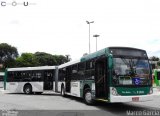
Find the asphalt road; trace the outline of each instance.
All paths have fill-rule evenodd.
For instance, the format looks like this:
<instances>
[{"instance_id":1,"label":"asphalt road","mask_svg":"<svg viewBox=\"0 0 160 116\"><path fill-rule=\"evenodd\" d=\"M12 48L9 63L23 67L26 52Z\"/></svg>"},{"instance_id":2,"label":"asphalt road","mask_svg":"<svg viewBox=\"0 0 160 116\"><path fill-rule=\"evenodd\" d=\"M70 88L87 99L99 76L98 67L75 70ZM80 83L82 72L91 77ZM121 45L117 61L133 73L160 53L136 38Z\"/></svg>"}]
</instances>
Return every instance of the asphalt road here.
<instances>
[{"instance_id":1,"label":"asphalt road","mask_svg":"<svg viewBox=\"0 0 160 116\"><path fill-rule=\"evenodd\" d=\"M107 103L99 102L97 103L93 106L89 106L84 103L82 99L74 97L68 96L64 98L58 93L50 92L46 92L40 95L35 95L15 94L9 93L5 91L1 90L0 93L0 108L2 111L2 113L0 113L1 116L9 111L17 111L19 115L19 116L24 115L24 116L33 115L37 115L38 116L42 115L48 116L46 115L67 116L86 116L90 115L95 116L99 115L103 116L104 115L111 116L120 115L125 116L123 115L128 115L128 112L137 111L144 112L142 111L147 111L160 110L160 96L157 95L153 101L144 102L130 103ZM16 113L14 112L8 112L10 113Z\"/></svg>"}]
</instances>

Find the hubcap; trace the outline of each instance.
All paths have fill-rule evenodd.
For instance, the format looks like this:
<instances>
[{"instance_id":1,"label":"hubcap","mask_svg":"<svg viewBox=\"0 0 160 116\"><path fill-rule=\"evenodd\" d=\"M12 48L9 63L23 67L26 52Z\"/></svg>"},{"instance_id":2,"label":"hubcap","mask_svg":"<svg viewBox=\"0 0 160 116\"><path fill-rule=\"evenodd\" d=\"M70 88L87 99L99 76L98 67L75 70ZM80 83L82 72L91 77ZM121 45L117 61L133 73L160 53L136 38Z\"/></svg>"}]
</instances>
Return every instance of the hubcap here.
<instances>
[{"instance_id":1,"label":"hubcap","mask_svg":"<svg viewBox=\"0 0 160 116\"><path fill-rule=\"evenodd\" d=\"M30 91L30 89L28 88L26 88L26 93L29 93Z\"/></svg>"}]
</instances>

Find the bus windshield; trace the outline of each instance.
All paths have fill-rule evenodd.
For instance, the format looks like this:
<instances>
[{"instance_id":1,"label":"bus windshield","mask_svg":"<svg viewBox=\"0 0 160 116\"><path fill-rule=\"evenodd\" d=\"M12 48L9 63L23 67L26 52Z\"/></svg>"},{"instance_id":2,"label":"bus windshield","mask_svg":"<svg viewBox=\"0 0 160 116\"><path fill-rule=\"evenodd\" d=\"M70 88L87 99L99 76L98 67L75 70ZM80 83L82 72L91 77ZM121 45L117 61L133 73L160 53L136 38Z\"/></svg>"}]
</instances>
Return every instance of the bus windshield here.
<instances>
[{"instance_id":1,"label":"bus windshield","mask_svg":"<svg viewBox=\"0 0 160 116\"><path fill-rule=\"evenodd\" d=\"M112 81L114 85L134 85L132 86L139 85L150 85L150 80L149 76L150 72L148 60L147 60L143 58L128 58L122 57L124 58L119 57L118 58L114 58L113 57L114 61L113 78Z\"/></svg>"}]
</instances>

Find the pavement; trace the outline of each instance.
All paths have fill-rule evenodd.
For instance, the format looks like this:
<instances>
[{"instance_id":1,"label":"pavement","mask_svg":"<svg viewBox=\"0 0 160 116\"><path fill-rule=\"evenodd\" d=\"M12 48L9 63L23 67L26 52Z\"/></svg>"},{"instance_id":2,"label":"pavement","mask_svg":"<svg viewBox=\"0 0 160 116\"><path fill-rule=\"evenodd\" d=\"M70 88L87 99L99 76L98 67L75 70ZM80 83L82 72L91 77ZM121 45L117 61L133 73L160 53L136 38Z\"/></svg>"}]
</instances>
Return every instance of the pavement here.
<instances>
[{"instance_id":1,"label":"pavement","mask_svg":"<svg viewBox=\"0 0 160 116\"><path fill-rule=\"evenodd\" d=\"M84 103L83 100L77 98L71 97L67 97L65 98L60 95L60 93L57 93L49 91L45 91L44 94L40 95L34 95L16 94L12 94L8 92L10 91L4 90L2 89L4 88L0 88L0 109L3 110L11 110L15 111L19 110L21 111L18 111L19 115L23 115L26 116L30 115L29 112L32 115L43 116L43 115L47 116L54 113L56 109L58 111L56 115L57 116L64 116L64 114L59 115L59 113L63 113L63 109L66 115L66 112L69 113L67 116L74 115L72 116L77 116L77 112L79 113L78 116L92 116L96 115L100 113L101 115L102 116L109 115L107 116L127 115L126 111L146 111L151 110L160 109L160 103L159 105L160 97L160 89L158 88L153 88L153 90L154 100L152 101L141 102L121 103L115 103L117 104L111 103L99 103L94 106L89 106ZM0 114L7 113L5 112L0 112ZM89 114L91 115L86 114L89 110ZM7 114L3 116L10 116ZM70 111L74 111L72 112L70 114Z\"/></svg>"},{"instance_id":2,"label":"pavement","mask_svg":"<svg viewBox=\"0 0 160 116\"><path fill-rule=\"evenodd\" d=\"M160 88L158 87L154 87L153 90L153 95L160 95Z\"/></svg>"}]
</instances>

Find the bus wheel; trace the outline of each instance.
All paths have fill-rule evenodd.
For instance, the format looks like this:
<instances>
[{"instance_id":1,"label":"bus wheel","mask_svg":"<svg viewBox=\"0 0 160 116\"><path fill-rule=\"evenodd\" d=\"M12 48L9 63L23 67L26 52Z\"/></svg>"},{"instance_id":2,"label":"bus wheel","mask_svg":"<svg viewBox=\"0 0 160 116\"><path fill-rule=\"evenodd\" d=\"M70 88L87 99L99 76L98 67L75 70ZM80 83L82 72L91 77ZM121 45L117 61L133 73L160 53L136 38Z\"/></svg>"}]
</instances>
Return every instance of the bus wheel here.
<instances>
[{"instance_id":1,"label":"bus wheel","mask_svg":"<svg viewBox=\"0 0 160 116\"><path fill-rule=\"evenodd\" d=\"M61 94L64 98L65 96L65 91L64 86L62 86L61 90Z\"/></svg>"},{"instance_id":2,"label":"bus wheel","mask_svg":"<svg viewBox=\"0 0 160 116\"><path fill-rule=\"evenodd\" d=\"M24 88L24 93L27 94L31 94L32 93L32 89L31 85L25 85Z\"/></svg>"},{"instance_id":3,"label":"bus wheel","mask_svg":"<svg viewBox=\"0 0 160 116\"><path fill-rule=\"evenodd\" d=\"M84 92L84 100L87 105L91 105L95 102L94 101L92 98L91 90L90 89L86 89Z\"/></svg>"}]
</instances>

